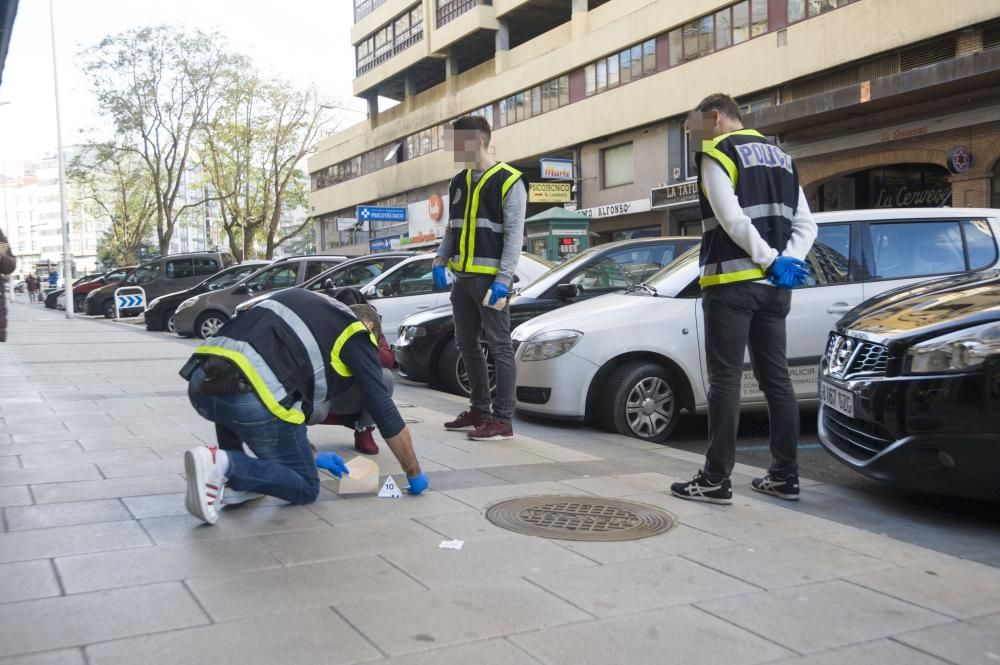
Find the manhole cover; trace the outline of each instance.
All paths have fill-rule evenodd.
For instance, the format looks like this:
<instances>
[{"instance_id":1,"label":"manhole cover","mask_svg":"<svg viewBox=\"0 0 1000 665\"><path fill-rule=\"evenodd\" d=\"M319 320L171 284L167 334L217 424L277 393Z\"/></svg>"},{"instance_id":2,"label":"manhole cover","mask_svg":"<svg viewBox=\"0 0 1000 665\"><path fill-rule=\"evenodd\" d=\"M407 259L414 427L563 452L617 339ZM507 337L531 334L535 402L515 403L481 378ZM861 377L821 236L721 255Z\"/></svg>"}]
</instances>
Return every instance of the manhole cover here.
<instances>
[{"instance_id":1,"label":"manhole cover","mask_svg":"<svg viewBox=\"0 0 1000 665\"><path fill-rule=\"evenodd\" d=\"M536 496L505 501L492 506L486 512L487 519L497 526L519 533L557 539L584 541L622 541L640 539L665 532L676 526L675 518L664 510L644 504L629 501L581 496Z\"/></svg>"}]
</instances>

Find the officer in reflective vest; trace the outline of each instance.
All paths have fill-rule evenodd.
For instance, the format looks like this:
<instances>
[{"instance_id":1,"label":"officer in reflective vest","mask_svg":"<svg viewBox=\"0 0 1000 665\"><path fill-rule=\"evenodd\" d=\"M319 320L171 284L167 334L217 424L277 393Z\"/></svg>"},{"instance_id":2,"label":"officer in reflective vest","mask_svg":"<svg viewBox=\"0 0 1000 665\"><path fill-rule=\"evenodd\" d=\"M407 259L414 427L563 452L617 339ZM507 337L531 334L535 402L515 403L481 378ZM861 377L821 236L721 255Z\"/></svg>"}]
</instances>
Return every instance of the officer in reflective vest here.
<instances>
[{"instance_id":1,"label":"officer in reflective vest","mask_svg":"<svg viewBox=\"0 0 1000 665\"><path fill-rule=\"evenodd\" d=\"M483 117L467 116L456 121L448 130L447 137L456 163L466 167L452 180L449 189L449 224L439 249L433 271L434 286L442 290L448 287L447 267L456 277L451 293L457 347L466 367L471 388L471 408L443 426L450 431L466 431L469 439L480 441L509 439L513 437L512 420L515 404L515 378L514 355L510 332L510 314L507 302L523 243L523 230L527 198L521 172L502 162L495 161L489 153L491 127ZM492 400L487 365L479 340L482 331L495 364L496 388Z\"/></svg>"},{"instance_id":2,"label":"officer in reflective vest","mask_svg":"<svg viewBox=\"0 0 1000 665\"><path fill-rule=\"evenodd\" d=\"M216 424L219 445L194 448L186 452L187 508L193 515L212 525L218 520L220 504L246 501L249 495L269 494L295 504L311 504L320 492L317 465L339 476L346 471L342 460L331 451L315 455L307 437L307 426L324 422L338 414L354 414L367 409L409 479L410 492L417 495L428 486L413 449L411 437L384 383L376 339L346 306L326 296L303 289L288 289L260 302L228 322L193 355L180 374L189 381L189 398L200 415ZM241 450L244 442L256 456L252 458Z\"/></svg>"},{"instance_id":3,"label":"officer in reflective vest","mask_svg":"<svg viewBox=\"0 0 1000 665\"><path fill-rule=\"evenodd\" d=\"M709 445L704 468L690 482L673 484L672 494L687 499L723 504L732 503L731 474L735 461L744 355L749 342L751 366L767 401L770 419L772 464L766 476L752 480L751 489L792 501L799 498L797 455L800 413L787 368L785 319L791 306L791 288L805 283L810 274L805 259L818 233L791 157L755 130L743 128L739 107L732 98L718 93L703 100L687 119L694 139L701 148L696 157L699 168L698 185L703 225L700 259L708 383Z\"/></svg>"}]
</instances>

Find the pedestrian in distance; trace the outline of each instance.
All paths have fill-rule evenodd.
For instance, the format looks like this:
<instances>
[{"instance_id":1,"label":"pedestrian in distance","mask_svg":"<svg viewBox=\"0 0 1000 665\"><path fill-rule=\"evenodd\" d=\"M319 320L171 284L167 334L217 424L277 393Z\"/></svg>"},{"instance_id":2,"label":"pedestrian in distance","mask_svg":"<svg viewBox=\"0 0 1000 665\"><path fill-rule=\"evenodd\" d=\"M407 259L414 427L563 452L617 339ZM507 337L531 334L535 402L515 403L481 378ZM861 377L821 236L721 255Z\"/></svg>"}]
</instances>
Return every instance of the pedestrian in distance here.
<instances>
[{"instance_id":1,"label":"pedestrian in distance","mask_svg":"<svg viewBox=\"0 0 1000 665\"><path fill-rule=\"evenodd\" d=\"M39 289L39 281L37 276L33 273L29 273L25 280L27 293L28 293L29 303L36 303Z\"/></svg>"},{"instance_id":2,"label":"pedestrian in distance","mask_svg":"<svg viewBox=\"0 0 1000 665\"><path fill-rule=\"evenodd\" d=\"M368 411L409 480L409 493L419 494L429 487L413 449L412 438L386 388L373 334L346 306L326 296L303 289L288 289L260 302L227 322L213 338L197 349L180 373L189 383L189 399L200 415L216 424L217 445L195 447L185 452L187 483L186 507L195 517L214 525L228 493L238 493L239 502L254 494L270 495L300 506L316 500L320 487L317 466L339 477L347 471L343 460L331 451L314 455L307 434L307 426L322 423L329 414L344 415ZM243 453L244 441L256 457Z\"/></svg>"},{"instance_id":3,"label":"pedestrian in distance","mask_svg":"<svg viewBox=\"0 0 1000 665\"><path fill-rule=\"evenodd\" d=\"M786 353L786 317L790 309L793 288L807 282L810 273L804 260L818 234L792 158L756 130L744 128L738 104L728 95L715 94L705 98L689 116L688 123L697 146L698 188L703 228L700 258L708 385L708 448L704 468L689 482L672 484L672 493L680 498L722 504L732 503L731 474L735 461L744 355L749 344L751 366L768 404L772 461L766 476L752 480L752 490L790 500L799 499L797 452L799 432L799 407L788 372Z\"/></svg>"},{"instance_id":4,"label":"pedestrian in distance","mask_svg":"<svg viewBox=\"0 0 1000 665\"><path fill-rule=\"evenodd\" d=\"M2 230L0 230L0 275L7 276L14 272L16 266L16 259L11 251L9 243ZM7 334L7 310L6 277L0 277L0 342L6 342Z\"/></svg>"},{"instance_id":5,"label":"pedestrian in distance","mask_svg":"<svg viewBox=\"0 0 1000 665\"><path fill-rule=\"evenodd\" d=\"M448 431L466 431L469 439L480 441L512 439L513 435L512 421L515 404L515 370L508 301L523 242L527 195L521 172L505 163L496 161L490 153L491 127L481 116L464 116L446 129L447 146L461 170L449 184L449 221L435 259L432 274L435 287L443 291L450 286L457 347L466 367L472 391L470 408L444 425ZM479 342L481 330L484 334L496 367L496 392L492 399L487 364ZM450 284L449 269L454 276L454 283Z\"/></svg>"},{"instance_id":6,"label":"pedestrian in distance","mask_svg":"<svg viewBox=\"0 0 1000 665\"><path fill-rule=\"evenodd\" d=\"M54 289L58 287L59 273L55 270L51 270L48 276L48 283L50 289Z\"/></svg>"}]
</instances>

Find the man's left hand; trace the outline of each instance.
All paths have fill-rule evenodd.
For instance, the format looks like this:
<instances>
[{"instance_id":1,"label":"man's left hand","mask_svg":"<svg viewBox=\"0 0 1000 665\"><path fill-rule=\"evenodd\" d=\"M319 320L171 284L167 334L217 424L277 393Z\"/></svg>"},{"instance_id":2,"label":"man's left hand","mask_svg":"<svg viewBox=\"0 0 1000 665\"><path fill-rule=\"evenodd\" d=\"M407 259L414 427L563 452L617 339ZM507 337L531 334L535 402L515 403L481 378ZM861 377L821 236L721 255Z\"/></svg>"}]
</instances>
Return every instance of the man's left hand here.
<instances>
[{"instance_id":1,"label":"man's left hand","mask_svg":"<svg viewBox=\"0 0 1000 665\"><path fill-rule=\"evenodd\" d=\"M494 306L500 300L509 296L509 287L502 283L497 281L495 281L490 288L490 293L488 302L490 306Z\"/></svg>"},{"instance_id":2,"label":"man's left hand","mask_svg":"<svg viewBox=\"0 0 1000 665\"><path fill-rule=\"evenodd\" d=\"M321 452L316 457L316 463L317 467L325 469L338 478L342 477L342 475L349 475L349 470L346 466L342 458L332 452Z\"/></svg>"}]
</instances>

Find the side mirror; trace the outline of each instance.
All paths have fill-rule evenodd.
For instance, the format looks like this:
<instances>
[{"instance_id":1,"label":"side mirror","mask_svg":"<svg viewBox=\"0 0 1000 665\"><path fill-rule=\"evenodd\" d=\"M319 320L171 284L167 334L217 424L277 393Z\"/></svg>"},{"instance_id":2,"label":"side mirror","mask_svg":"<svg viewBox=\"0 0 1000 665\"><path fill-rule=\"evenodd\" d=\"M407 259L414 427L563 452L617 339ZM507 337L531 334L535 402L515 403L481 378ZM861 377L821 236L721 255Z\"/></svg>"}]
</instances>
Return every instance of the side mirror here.
<instances>
[{"instance_id":1,"label":"side mirror","mask_svg":"<svg viewBox=\"0 0 1000 665\"><path fill-rule=\"evenodd\" d=\"M560 300L572 300L580 296L580 288L578 284L566 283L557 285L557 294Z\"/></svg>"},{"instance_id":2,"label":"side mirror","mask_svg":"<svg viewBox=\"0 0 1000 665\"><path fill-rule=\"evenodd\" d=\"M332 278L327 278L324 282L324 289L331 289L335 287L335 286L334 282Z\"/></svg>"},{"instance_id":3,"label":"side mirror","mask_svg":"<svg viewBox=\"0 0 1000 665\"><path fill-rule=\"evenodd\" d=\"M249 288L247 284L240 284L234 291L234 295L245 295L249 293Z\"/></svg>"},{"instance_id":4,"label":"side mirror","mask_svg":"<svg viewBox=\"0 0 1000 665\"><path fill-rule=\"evenodd\" d=\"M512 284L516 283L520 281L520 279L519 275L515 274L514 276L513 274Z\"/></svg>"}]
</instances>

